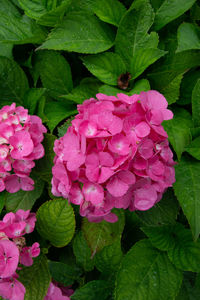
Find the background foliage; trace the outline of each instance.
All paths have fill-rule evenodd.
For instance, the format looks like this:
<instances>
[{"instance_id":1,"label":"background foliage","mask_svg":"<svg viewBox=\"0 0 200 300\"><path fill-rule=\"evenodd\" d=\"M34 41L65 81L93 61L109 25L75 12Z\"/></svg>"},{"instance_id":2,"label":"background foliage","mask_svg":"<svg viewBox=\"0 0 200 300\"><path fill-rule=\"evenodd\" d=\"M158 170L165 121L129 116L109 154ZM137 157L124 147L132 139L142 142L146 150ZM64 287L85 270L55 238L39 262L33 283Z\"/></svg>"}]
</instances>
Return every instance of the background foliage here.
<instances>
[{"instance_id":1,"label":"background foliage","mask_svg":"<svg viewBox=\"0 0 200 300\"><path fill-rule=\"evenodd\" d=\"M33 266L20 272L20 279L26 287L26 300L43 300L51 278L65 285L72 285L76 291L70 299L77 300L181 300L196 300L200 298L200 161L200 28L200 1L190 0L49 0L0 0L0 80L1 106L14 102L29 109L29 113L39 115L48 128L44 143L46 154L38 163L31 176L35 179L35 190L28 192L20 191L14 194L9 194L4 192L0 194L0 206L3 216L6 212L20 209L31 209L37 212L37 232L32 235L32 239L40 242L43 254L36 260ZM70 123L70 119L76 112L76 105L100 92L110 95L124 92L130 95L154 88L164 94L174 114L174 119L164 123L177 162L176 169L176 182L173 188L168 190L156 206L145 212L118 211L119 220L116 224L103 223L90 223L79 216L77 208L67 204L65 199L55 199L51 193L51 169L54 155L53 144L56 137L63 136Z\"/></svg>"}]
</instances>

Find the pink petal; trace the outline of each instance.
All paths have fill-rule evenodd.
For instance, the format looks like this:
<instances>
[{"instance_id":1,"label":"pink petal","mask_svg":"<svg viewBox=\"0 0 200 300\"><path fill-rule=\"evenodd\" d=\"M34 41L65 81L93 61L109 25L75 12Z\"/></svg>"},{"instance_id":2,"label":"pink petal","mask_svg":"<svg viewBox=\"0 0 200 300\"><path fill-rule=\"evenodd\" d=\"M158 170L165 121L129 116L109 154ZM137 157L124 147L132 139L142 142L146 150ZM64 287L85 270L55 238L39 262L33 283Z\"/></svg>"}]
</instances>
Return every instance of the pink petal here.
<instances>
[{"instance_id":1,"label":"pink petal","mask_svg":"<svg viewBox=\"0 0 200 300\"><path fill-rule=\"evenodd\" d=\"M5 183L5 187L8 192L10 193L14 193L20 190L20 184L19 177L15 175L9 175L11 176L7 176L4 182Z\"/></svg>"},{"instance_id":2,"label":"pink petal","mask_svg":"<svg viewBox=\"0 0 200 300\"><path fill-rule=\"evenodd\" d=\"M94 205L99 205L103 202L104 196L104 191L101 185L94 183L84 183L83 186L82 191L84 195L86 201L90 202Z\"/></svg>"},{"instance_id":3,"label":"pink petal","mask_svg":"<svg viewBox=\"0 0 200 300\"><path fill-rule=\"evenodd\" d=\"M110 194L114 196L115 197L120 197L124 195L127 191L129 187L129 185L121 180L116 176L113 176L109 181L106 186L106 187Z\"/></svg>"},{"instance_id":4,"label":"pink petal","mask_svg":"<svg viewBox=\"0 0 200 300\"><path fill-rule=\"evenodd\" d=\"M19 259L19 251L16 245L12 242L8 240L0 240L0 277L3 278L9 277L13 275L18 265ZM3 260L5 261L5 265L3 267L2 263L2 259ZM6 257L6 262L5 260Z\"/></svg>"},{"instance_id":5,"label":"pink petal","mask_svg":"<svg viewBox=\"0 0 200 300\"><path fill-rule=\"evenodd\" d=\"M124 155L129 154L130 150L130 143L128 139L122 134L118 134L114 136L113 136L109 142L108 145L108 147L112 152L117 153L121 155Z\"/></svg>"},{"instance_id":6,"label":"pink petal","mask_svg":"<svg viewBox=\"0 0 200 300\"><path fill-rule=\"evenodd\" d=\"M145 136L149 135L150 131L150 129L149 125L145 122L140 122L135 128L135 132L137 136L142 138L143 137L147 137Z\"/></svg>"},{"instance_id":7,"label":"pink petal","mask_svg":"<svg viewBox=\"0 0 200 300\"><path fill-rule=\"evenodd\" d=\"M157 194L154 188L152 187L150 187L145 189L143 188L136 190L134 194L135 198L134 203L135 208L139 210L147 210L151 208L155 203L157 199Z\"/></svg>"}]
</instances>

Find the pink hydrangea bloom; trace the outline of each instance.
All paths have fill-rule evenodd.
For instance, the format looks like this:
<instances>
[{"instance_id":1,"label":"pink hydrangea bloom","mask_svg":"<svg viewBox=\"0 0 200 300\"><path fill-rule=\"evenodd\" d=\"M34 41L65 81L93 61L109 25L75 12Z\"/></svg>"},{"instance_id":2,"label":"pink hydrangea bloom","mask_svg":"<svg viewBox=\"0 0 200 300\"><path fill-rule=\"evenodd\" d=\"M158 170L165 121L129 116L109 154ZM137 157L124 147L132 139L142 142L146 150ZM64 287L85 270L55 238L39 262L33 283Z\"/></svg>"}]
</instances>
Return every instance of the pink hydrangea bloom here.
<instances>
[{"instance_id":1,"label":"pink hydrangea bloom","mask_svg":"<svg viewBox=\"0 0 200 300\"><path fill-rule=\"evenodd\" d=\"M19 259L19 251L16 245L12 242L8 240L0 240L0 277L2 278L6 278L12 276L16 270L18 265Z\"/></svg>"},{"instance_id":2,"label":"pink hydrangea bloom","mask_svg":"<svg viewBox=\"0 0 200 300\"><path fill-rule=\"evenodd\" d=\"M72 290L67 287L65 288L61 287L63 288L58 287L58 285L52 282L51 282L49 287L48 290L47 294L44 299L45 300L70 300L70 298L69 296L73 294L73 290Z\"/></svg>"},{"instance_id":3,"label":"pink hydrangea bloom","mask_svg":"<svg viewBox=\"0 0 200 300\"><path fill-rule=\"evenodd\" d=\"M14 102L12 105L3 107L0 111L0 192L6 189L9 193L14 193L21 189L25 191L29 191L34 189L34 181L29 176L32 169L35 165L34 161L44 156L44 149L41 143L47 130L42 124L42 122L40 118L36 116L31 116L28 114L28 110L20 106L17 108Z\"/></svg>"},{"instance_id":4,"label":"pink hydrangea bloom","mask_svg":"<svg viewBox=\"0 0 200 300\"><path fill-rule=\"evenodd\" d=\"M97 99L91 98L78 105L78 113L64 136L55 141L54 150L56 155L54 159L52 186L52 194L66 198L71 202L80 206L80 215L87 217L89 221L98 222L104 219L109 222L117 222L117 217L111 212L113 208L120 208L134 210L148 210L159 201L166 189L174 184L175 178L173 155L167 139L167 134L161 124L163 120L170 120L173 116L172 112L167 109L168 104L163 95L153 90L147 92L143 92L138 95L128 96L121 93L117 97L100 94L96 95ZM6 156L6 149L3 155Z\"/></svg>"},{"instance_id":5,"label":"pink hydrangea bloom","mask_svg":"<svg viewBox=\"0 0 200 300\"><path fill-rule=\"evenodd\" d=\"M24 286L21 282L16 279L18 275L14 274L13 277L6 278L0 279L0 294L4 299L15 300L24 300L25 291L26 291Z\"/></svg>"}]
</instances>

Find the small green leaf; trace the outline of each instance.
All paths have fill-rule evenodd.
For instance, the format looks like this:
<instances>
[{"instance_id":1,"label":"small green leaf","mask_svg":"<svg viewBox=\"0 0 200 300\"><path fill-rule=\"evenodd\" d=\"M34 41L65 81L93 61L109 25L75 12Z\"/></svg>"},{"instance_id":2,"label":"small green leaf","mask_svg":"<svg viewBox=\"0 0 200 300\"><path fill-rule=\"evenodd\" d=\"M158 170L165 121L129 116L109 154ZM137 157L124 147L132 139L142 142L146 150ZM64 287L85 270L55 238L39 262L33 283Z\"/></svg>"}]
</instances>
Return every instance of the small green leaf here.
<instances>
[{"instance_id":1,"label":"small green leaf","mask_svg":"<svg viewBox=\"0 0 200 300\"><path fill-rule=\"evenodd\" d=\"M92 251L92 256L94 256L94 254L102 249L106 246L111 244L117 239L120 237L123 231L125 219L124 221L124 213L121 211L115 211L118 217L118 221L114 223L109 223L105 221L103 221L99 223L94 223L90 222L85 218L83 219L82 228L85 238L87 241Z\"/></svg>"},{"instance_id":2,"label":"small green leaf","mask_svg":"<svg viewBox=\"0 0 200 300\"><path fill-rule=\"evenodd\" d=\"M140 242L136 243L126 255L122 261L117 277L116 282L115 295L114 299L117 300L142 300L158 300L156 299L165 300L174 299L179 290L182 280L182 273L177 269L174 266L170 261L166 253L161 252L154 248L148 240L141 240Z\"/></svg>"},{"instance_id":3,"label":"small green leaf","mask_svg":"<svg viewBox=\"0 0 200 300\"><path fill-rule=\"evenodd\" d=\"M173 119L168 121L163 122L164 129L167 131L168 136L169 140L175 151L179 160L181 159L182 152L183 152L186 146L190 144L191 140L191 136L190 127L192 127L191 118L190 113L186 113L189 115L185 117L185 113L184 115L179 114L179 115L175 113ZM183 108L182 110L179 110L179 112L183 111L184 112Z\"/></svg>"},{"instance_id":4,"label":"small green leaf","mask_svg":"<svg viewBox=\"0 0 200 300\"><path fill-rule=\"evenodd\" d=\"M4 191L0 193L0 214L2 210L3 209L5 204L5 200L6 196L4 195L6 195L6 191Z\"/></svg>"},{"instance_id":5,"label":"small green leaf","mask_svg":"<svg viewBox=\"0 0 200 300\"><path fill-rule=\"evenodd\" d=\"M95 265L97 269L105 275L106 274L112 275L113 274L117 272L119 266L122 259L123 255L121 248L121 239L119 238L113 244L106 246L99 252L95 255Z\"/></svg>"},{"instance_id":6,"label":"small green leaf","mask_svg":"<svg viewBox=\"0 0 200 300\"><path fill-rule=\"evenodd\" d=\"M200 171L200 162L195 161L195 160L183 158L175 167L176 173L176 182L174 183L174 187L175 193L181 206L184 213L190 225L194 238L197 239L199 235L200 231L200 187L199 183Z\"/></svg>"},{"instance_id":7,"label":"small green leaf","mask_svg":"<svg viewBox=\"0 0 200 300\"><path fill-rule=\"evenodd\" d=\"M76 86L69 94L65 95L62 96L62 98L73 101L79 104L83 103L83 101L90 98L95 97L101 84L96 78L88 77L89 78L84 78L80 83L80 85Z\"/></svg>"},{"instance_id":8,"label":"small green leaf","mask_svg":"<svg viewBox=\"0 0 200 300\"><path fill-rule=\"evenodd\" d=\"M108 84L113 85L117 85L117 80L120 75L126 72L126 67L123 61L119 55L115 53L109 52L105 52L105 53L93 55L82 57L82 59L83 63L90 72L100 80L105 83Z\"/></svg>"},{"instance_id":9,"label":"small green leaf","mask_svg":"<svg viewBox=\"0 0 200 300\"><path fill-rule=\"evenodd\" d=\"M28 81L24 72L23 71L16 62L5 57L0 56L0 85L1 101L1 105L7 105L12 103L15 102L19 104L22 104L23 98L25 93L29 87L28 86Z\"/></svg>"},{"instance_id":10,"label":"small green leaf","mask_svg":"<svg viewBox=\"0 0 200 300\"><path fill-rule=\"evenodd\" d=\"M72 300L106 300L110 294L111 289L111 285L108 281L100 280L94 280L89 282L80 288L76 290L74 294L69 298Z\"/></svg>"},{"instance_id":11,"label":"small green leaf","mask_svg":"<svg viewBox=\"0 0 200 300\"><path fill-rule=\"evenodd\" d=\"M39 48L42 49L65 50L69 51L73 51L81 53L97 53L102 52L112 47L114 40L114 32L110 26L100 21L94 16L89 14L78 12L71 12L64 18L63 22L56 27L49 35L47 39Z\"/></svg>"},{"instance_id":12,"label":"small green leaf","mask_svg":"<svg viewBox=\"0 0 200 300\"><path fill-rule=\"evenodd\" d=\"M177 18L187 11L194 4L196 0L165 0L157 11L155 16L154 29L158 30L160 29L173 20Z\"/></svg>"},{"instance_id":13,"label":"small green leaf","mask_svg":"<svg viewBox=\"0 0 200 300\"><path fill-rule=\"evenodd\" d=\"M74 254L76 257L77 264L83 267L83 269L87 272L93 270L94 266L94 259L92 258L92 254L91 250L88 245L86 241L82 232L81 230L75 237L73 243L73 250Z\"/></svg>"},{"instance_id":14,"label":"small green leaf","mask_svg":"<svg viewBox=\"0 0 200 300\"><path fill-rule=\"evenodd\" d=\"M198 160L200 160L200 137L199 137L195 139L185 148L185 151L189 153L191 155Z\"/></svg>"},{"instance_id":15,"label":"small green leaf","mask_svg":"<svg viewBox=\"0 0 200 300\"><path fill-rule=\"evenodd\" d=\"M63 199L56 199L45 202L38 210L37 213L37 229L41 236L45 239L49 240L53 246L58 247L63 247L67 245L71 240L74 234L75 228L75 219L73 210L71 206L67 202L67 200Z\"/></svg>"},{"instance_id":16,"label":"small green leaf","mask_svg":"<svg viewBox=\"0 0 200 300\"><path fill-rule=\"evenodd\" d=\"M118 26L122 17L126 11L126 9L122 3L117 0L94 0L92 4L93 10L96 15L103 21L109 23L113 25Z\"/></svg>"},{"instance_id":17,"label":"small green leaf","mask_svg":"<svg viewBox=\"0 0 200 300\"><path fill-rule=\"evenodd\" d=\"M58 130L58 136L59 138L64 136L68 129L71 125L71 121L75 118L73 117L69 118L67 120L64 124L57 128Z\"/></svg>"},{"instance_id":18,"label":"small green leaf","mask_svg":"<svg viewBox=\"0 0 200 300\"><path fill-rule=\"evenodd\" d=\"M52 102L48 102L45 106L45 114L48 119L48 121L46 122L51 132L52 132L57 125L63 120L77 113L76 107L72 104L74 103L57 102L51 101Z\"/></svg>"},{"instance_id":19,"label":"small green leaf","mask_svg":"<svg viewBox=\"0 0 200 300\"><path fill-rule=\"evenodd\" d=\"M81 273L81 269L75 266L73 267L61 262L51 261L50 260L48 264L49 266L50 274L55 281L60 283L64 286L72 285L76 279L77 280L80 277Z\"/></svg>"},{"instance_id":20,"label":"small green leaf","mask_svg":"<svg viewBox=\"0 0 200 300\"><path fill-rule=\"evenodd\" d=\"M36 201L42 194L44 186L44 182L40 179L33 173L31 173L31 176L34 180L34 190L30 191L25 191L21 190L15 193L8 193L8 191L5 195L5 205L7 210L10 211L16 212L19 209L27 210L31 210L31 209Z\"/></svg>"},{"instance_id":21,"label":"small green leaf","mask_svg":"<svg viewBox=\"0 0 200 300\"><path fill-rule=\"evenodd\" d=\"M36 163L36 167L34 168L34 172L37 174L38 178L42 179L48 182L50 182L52 177L52 173L53 161L55 154L54 150L53 152L54 143L56 138L54 135L46 133L44 136L43 147L44 145L45 152L45 156Z\"/></svg>"},{"instance_id":22,"label":"small green leaf","mask_svg":"<svg viewBox=\"0 0 200 300\"><path fill-rule=\"evenodd\" d=\"M50 51L46 50L47 51L41 51L37 53L35 60L35 67L37 70L39 74L44 88L46 88L50 96L56 98L60 100L59 96L69 93L72 89L73 87L71 71L70 67L68 63L64 57L58 52L54 51Z\"/></svg>"},{"instance_id":23,"label":"small green leaf","mask_svg":"<svg viewBox=\"0 0 200 300\"><path fill-rule=\"evenodd\" d=\"M176 102L179 98L180 94L180 87L183 76L183 74L180 74L172 80L169 84L159 91L166 97L166 99L169 105Z\"/></svg>"},{"instance_id":24,"label":"small green leaf","mask_svg":"<svg viewBox=\"0 0 200 300\"><path fill-rule=\"evenodd\" d=\"M164 194L160 202L159 202L153 207L147 211L136 211L137 214L142 222L146 225L150 226L155 225L174 224L178 213L179 208L178 203L172 189L168 189Z\"/></svg>"},{"instance_id":25,"label":"small green leaf","mask_svg":"<svg viewBox=\"0 0 200 300\"><path fill-rule=\"evenodd\" d=\"M48 265L46 257L42 255L41 254L38 258L34 259L34 262L32 266L28 267L23 267L19 272L19 281L25 286L26 290L25 296L24 300L43 300L47 292L51 279L48 267Z\"/></svg>"},{"instance_id":26,"label":"small green leaf","mask_svg":"<svg viewBox=\"0 0 200 300\"><path fill-rule=\"evenodd\" d=\"M197 81L200 77L200 70L196 69L198 70L191 69L193 70L191 70L184 74L181 84L180 91L180 99L178 100L178 104L183 105L190 104L191 102L192 94L194 87L197 82Z\"/></svg>"},{"instance_id":27,"label":"small green leaf","mask_svg":"<svg viewBox=\"0 0 200 300\"><path fill-rule=\"evenodd\" d=\"M200 49L200 31L198 27L190 23L184 23L179 26L177 34L178 41L178 45L177 52L179 52L192 49Z\"/></svg>"},{"instance_id":28,"label":"small green leaf","mask_svg":"<svg viewBox=\"0 0 200 300\"><path fill-rule=\"evenodd\" d=\"M192 94L192 117L194 122L194 126L196 127L200 126L200 79L198 79L195 86L194 87Z\"/></svg>"}]
</instances>

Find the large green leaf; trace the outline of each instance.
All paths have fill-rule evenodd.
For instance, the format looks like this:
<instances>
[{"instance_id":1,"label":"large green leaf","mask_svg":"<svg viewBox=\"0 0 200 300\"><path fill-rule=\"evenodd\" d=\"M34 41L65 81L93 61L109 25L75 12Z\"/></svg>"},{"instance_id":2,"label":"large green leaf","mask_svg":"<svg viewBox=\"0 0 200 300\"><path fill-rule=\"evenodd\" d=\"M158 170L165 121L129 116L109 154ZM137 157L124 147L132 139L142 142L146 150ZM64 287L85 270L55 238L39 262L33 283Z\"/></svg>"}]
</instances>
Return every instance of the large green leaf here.
<instances>
[{"instance_id":1,"label":"large green leaf","mask_svg":"<svg viewBox=\"0 0 200 300\"><path fill-rule=\"evenodd\" d=\"M134 245L126 255L122 261L116 280L115 300L159 300L163 300L174 299L180 287L182 279L182 275L180 271L174 267L167 256L167 254L159 251L152 247L151 243L147 240L142 240Z\"/></svg>"},{"instance_id":2,"label":"large green leaf","mask_svg":"<svg viewBox=\"0 0 200 300\"><path fill-rule=\"evenodd\" d=\"M178 100L178 104L183 105L185 105L191 103L192 93L195 85L197 81L200 77L200 70L193 70L193 69L188 72L184 74L181 84L180 89L180 99Z\"/></svg>"},{"instance_id":3,"label":"large green leaf","mask_svg":"<svg viewBox=\"0 0 200 300\"><path fill-rule=\"evenodd\" d=\"M48 265L49 265L50 274L55 281L60 283L64 286L72 285L76 279L77 280L80 276L81 274L81 270L79 267L75 266L74 267L70 266L67 264L60 262L53 261L49 261Z\"/></svg>"},{"instance_id":4,"label":"large green leaf","mask_svg":"<svg viewBox=\"0 0 200 300\"><path fill-rule=\"evenodd\" d=\"M105 221L103 221L99 223L94 223L90 222L85 218L83 219L82 228L85 237L92 251L92 257L97 252L104 248L106 245L110 245L120 237L123 231L125 219L124 221L124 213L121 211L115 211L115 212L118 216L118 221L114 223L110 223Z\"/></svg>"},{"instance_id":5,"label":"large green leaf","mask_svg":"<svg viewBox=\"0 0 200 300\"><path fill-rule=\"evenodd\" d=\"M62 98L73 101L79 104L83 103L84 100L88 99L93 97L94 98L98 92L98 90L101 85L100 81L97 80L97 79L90 77L86 78L84 78L80 83L80 85L76 86L69 94L65 95L62 96Z\"/></svg>"},{"instance_id":6,"label":"large green leaf","mask_svg":"<svg viewBox=\"0 0 200 300\"><path fill-rule=\"evenodd\" d=\"M19 273L19 278L20 282L22 282L26 289L25 297L24 300L43 300L47 292L51 279L48 267L47 259L44 255L40 255L39 257L34 260L34 264L32 266L28 267L23 267L21 271Z\"/></svg>"},{"instance_id":7,"label":"large green leaf","mask_svg":"<svg viewBox=\"0 0 200 300\"><path fill-rule=\"evenodd\" d=\"M169 105L175 102L179 99L180 93L180 87L183 76L183 74L180 74L172 80L169 84L162 89L160 89L160 92L165 96L167 101Z\"/></svg>"},{"instance_id":8,"label":"large green leaf","mask_svg":"<svg viewBox=\"0 0 200 300\"><path fill-rule=\"evenodd\" d=\"M46 133L44 137L43 145L45 150L45 156L40 160L36 163L36 167L34 168L34 172L37 174L38 178L42 179L48 182L50 182L52 177L52 173L53 161L55 154L54 150L53 152L54 143L56 138L54 135Z\"/></svg>"},{"instance_id":9,"label":"large green leaf","mask_svg":"<svg viewBox=\"0 0 200 300\"><path fill-rule=\"evenodd\" d=\"M8 43L0 42L0 56L4 56L11 59L13 58L12 55L13 45Z\"/></svg>"},{"instance_id":10,"label":"large green leaf","mask_svg":"<svg viewBox=\"0 0 200 300\"><path fill-rule=\"evenodd\" d=\"M28 90L24 97L23 102L24 108L25 106L28 110L30 115L36 114L37 112L37 106L41 99L41 98L44 94L46 90L47 89L41 88L32 88Z\"/></svg>"},{"instance_id":11,"label":"large green leaf","mask_svg":"<svg viewBox=\"0 0 200 300\"><path fill-rule=\"evenodd\" d=\"M0 84L1 104L3 105L8 104L6 105L13 103L11 102L15 102L19 104L22 104L22 99L24 95L28 88L28 81L24 72L23 71L16 62L5 57L0 56Z\"/></svg>"},{"instance_id":12,"label":"large green leaf","mask_svg":"<svg viewBox=\"0 0 200 300\"><path fill-rule=\"evenodd\" d=\"M71 240L74 234L75 228L75 220L74 213L72 207L68 204L66 199L55 199L44 203L37 211L37 229L43 238L49 240L53 246L58 247L63 247L67 245Z\"/></svg>"},{"instance_id":13,"label":"large green leaf","mask_svg":"<svg viewBox=\"0 0 200 300\"><path fill-rule=\"evenodd\" d=\"M40 47L42 49L65 50L69 51L73 51L81 53L97 53L102 52L112 47L114 40L114 32L110 26L98 20L95 16L79 12L70 12L67 16L62 23L57 26L49 35L47 39Z\"/></svg>"},{"instance_id":14,"label":"large green leaf","mask_svg":"<svg viewBox=\"0 0 200 300\"><path fill-rule=\"evenodd\" d=\"M39 43L43 42L46 36L46 30L45 30L34 22L33 20L29 19L26 15L22 16L14 5L9 1L4 0L0 0L0 12L1 16L0 21L0 41L9 42L9 43L18 44L35 43Z\"/></svg>"},{"instance_id":15,"label":"large green leaf","mask_svg":"<svg viewBox=\"0 0 200 300\"><path fill-rule=\"evenodd\" d=\"M52 132L57 125L63 120L77 113L76 107L72 104L74 103L61 102L57 102L51 101L52 102L48 102L45 106L45 114L48 119L48 121L46 122L51 132Z\"/></svg>"},{"instance_id":16,"label":"large green leaf","mask_svg":"<svg viewBox=\"0 0 200 300\"><path fill-rule=\"evenodd\" d=\"M126 67L123 61L119 55L115 53L109 52L105 52L105 53L93 55L86 56L82 58L82 60L84 64L91 73L104 83L112 85L117 85L117 80L120 75L126 72Z\"/></svg>"},{"instance_id":17,"label":"large green leaf","mask_svg":"<svg viewBox=\"0 0 200 300\"><path fill-rule=\"evenodd\" d=\"M194 87L192 94L192 116L194 124L195 128L196 127L200 126L200 77L197 81L195 86Z\"/></svg>"},{"instance_id":18,"label":"large green leaf","mask_svg":"<svg viewBox=\"0 0 200 300\"><path fill-rule=\"evenodd\" d=\"M152 24L154 19L154 15L153 10L148 0L144 0L140 6L136 8L131 9L126 13L121 21L118 29L116 38L115 45L116 52L120 54L120 55L126 63L127 68L130 72L131 62L132 60L139 49L150 48L156 48L158 41L157 36L153 34L150 35L147 33L150 28Z\"/></svg>"},{"instance_id":19,"label":"large green leaf","mask_svg":"<svg viewBox=\"0 0 200 300\"><path fill-rule=\"evenodd\" d=\"M163 125L168 134L169 140L175 151L179 160L180 160L182 153L187 145L189 145L191 141L191 134L190 129L192 126L191 115L186 111L180 109L179 111L175 111L173 120L165 121ZM179 114L176 113L180 112L179 113ZM180 113L183 112L182 114Z\"/></svg>"},{"instance_id":20,"label":"large green leaf","mask_svg":"<svg viewBox=\"0 0 200 300\"><path fill-rule=\"evenodd\" d=\"M30 191L25 191L21 190L15 193L6 193L5 196L5 205L7 210L10 211L16 211L19 209L27 210L31 210L31 209L36 201L41 195L43 191L44 186L44 182L40 179L34 174L31 174L31 176L34 180L34 190Z\"/></svg>"},{"instance_id":21,"label":"large green leaf","mask_svg":"<svg viewBox=\"0 0 200 300\"><path fill-rule=\"evenodd\" d=\"M154 27L157 31L173 20L179 17L180 16L189 9L194 4L196 0L165 0L157 11L155 17Z\"/></svg>"},{"instance_id":22,"label":"large green leaf","mask_svg":"<svg viewBox=\"0 0 200 300\"><path fill-rule=\"evenodd\" d=\"M81 230L75 237L73 243L73 250L74 254L76 257L77 264L81 266L86 272L91 271L94 267L94 259L92 258L92 254L91 250L88 245L86 241L82 232Z\"/></svg>"},{"instance_id":23,"label":"large green leaf","mask_svg":"<svg viewBox=\"0 0 200 300\"><path fill-rule=\"evenodd\" d=\"M126 10L122 3L117 0L94 0L92 4L92 7L94 12L102 21L118 26L122 17L126 11Z\"/></svg>"},{"instance_id":24,"label":"large green leaf","mask_svg":"<svg viewBox=\"0 0 200 300\"><path fill-rule=\"evenodd\" d=\"M67 0L55 1L49 0L45 1L37 0L31 1L33 0L19 0L20 6L24 9L26 14L30 17L37 20L37 23L47 26L53 26L61 20L64 15L65 12L67 7L71 4L72 0Z\"/></svg>"},{"instance_id":25,"label":"large green leaf","mask_svg":"<svg viewBox=\"0 0 200 300\"><path fill-rule=\"evenodd\" d=\"M186 151L191 155L198 160L200 160L200 137L198 137L192 141L185 149L185 151Z\"/></svg>"},{"instance_id":26,"label":"large green leaf","mask_svg":"<svg viewBox=\"0 0 200 300\"><path fill-rule=\"evenodd\" d=\"M195 160L183 158L175 167L176 173L176 181L174 187L175 193L182 208L184 213L187 218L193 233L194 238L197 239L199 235L200 231L200 187L199 183L200 171L200 163Z\"/></svg>"},{"instance_id":27,"label":"large green leaf","mask_svg":"<svg viewBox=\"0 0 200 300\"><path fill-rule=\"evenodd\" d=\"M108 297L111 291L111 286L110 282L102 280L94 280L89 282L80 288L76 290L74 294L69 298L72 300L104 300L108 299Z\"/></svg>"},{"instance_id":28,"label":"large green leaf","mask_svg":"<svg viewBox=\"0 0 200 300\"><path fill-rule=\"evenodd\" d=\"M58 52L54 51L50 51L46 50L47 51L41 51L36 55L35 62L35 67L40 76L42 83L44 88L46 88L49 95L55 98L57 98L62 95L68 93L72 90L73 86L72 79L71 70L69 65L65 58Z\"/></svg>"},{"instance_id":29,"label":"large green leaf","mask_svg":"<svg viewBox=\"0 0 200 300\"><path fill-rule=\"evenodd\" d=\"M193 49L200 49L200 31L198 27L190 23L184 23L179 26L177 34L178 41L178 45L177 52Z\"/></svg>"},{"instance_id":30,"label":"large green leaf","mask_svg":"<svg viewBox=\"0 0 200 300\"><path fill-rule=\"evenodd\" d=\"M196 287L192 286L191 282L192 281L188 279L184 279L182 285L178 294L175 300L195 300L200 299L200 289Z\"/></svg>"},{"instance_id":31,"label":"large green leaf","mask_svg":"<svg viewBox=\"0 0 200 300\"><path fill-rule=\"evenodd\" d=\"M95 265L97 269L105 275L106 274L112 275L113 274L117 271L123 256L123 254L121 248L121 241L119 237L113 244L106 246L99 252L95 255Z\"/></svg>"},{"instance_id":32,"label":"large green leaf","mask_svg":"<svg viewBox=\"0 0 200 300\"><path fill-rule=\"evenodd\" d=\"M200 65L200 52L196 50L188 50L183 52L177 53L173 55L167 56L166 57L162 63L156 64L148 75L151 80L153 84L153 88L157 89L158 90L162 89L169 85L169 83L179 75L187 71L191 68Z\"/></svg>"},{"instance_id":33,"label":"large green leaf","mask_svg":"<svg viewBox=\"0 0 200 300\"><path fill-rule=\"evenodd\" d=\"M158 202L155 206L150 209L146 211L137 211L137 214L142 222L146 225L159 225L170 224L174 224L178 213L179 208L178 205L177 201L172 189L168 189L163 196L160 202Z\"/></svg>"}]
</instances>

